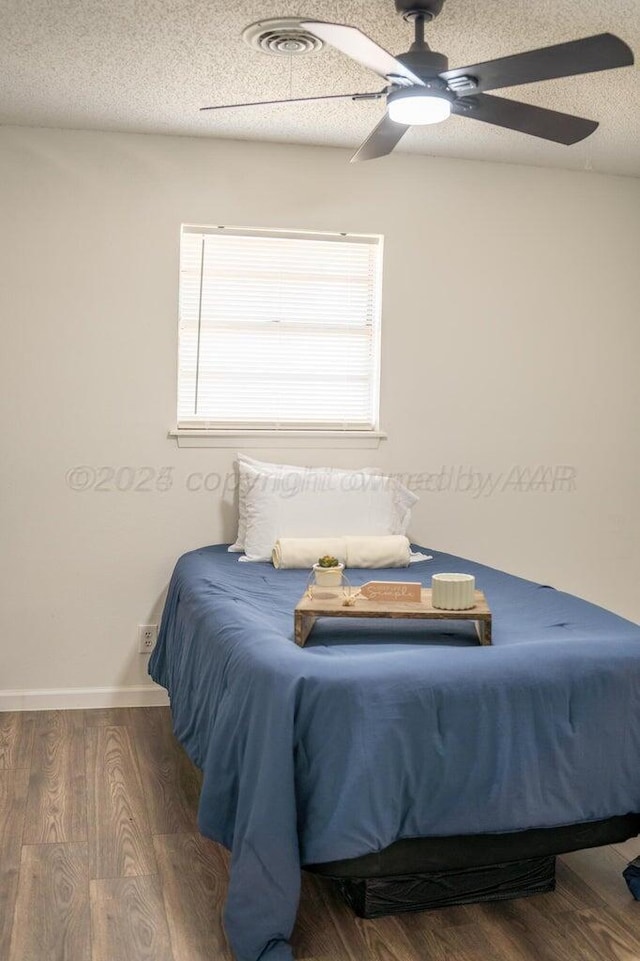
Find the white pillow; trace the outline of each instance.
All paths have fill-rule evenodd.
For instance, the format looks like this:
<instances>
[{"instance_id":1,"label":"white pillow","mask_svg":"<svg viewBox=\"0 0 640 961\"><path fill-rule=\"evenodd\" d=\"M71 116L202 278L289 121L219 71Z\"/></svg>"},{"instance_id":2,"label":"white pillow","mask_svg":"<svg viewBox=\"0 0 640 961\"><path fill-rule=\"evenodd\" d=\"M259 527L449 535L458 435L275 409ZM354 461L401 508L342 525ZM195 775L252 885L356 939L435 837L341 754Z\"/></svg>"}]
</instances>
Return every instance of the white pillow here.
<instances>
[{"instance_id":1,"label":"white pillow","mask_svg":"<svg viewBox=\"0 0 640 961\"><path fill-rule=\"evenodd\" d=\"M237 456L238 468L238 529L235 543L229 546L228 552L244 552L246 525L246 508L247 492L250 484L256 483L256 472L264 475L277 474L283 472L298 472L307 470L300 467L262 462L239 452ZM246 468L252 468L251 472Z\"/></svg>"},{"instance_id":2,"label":"white pillow","mask_svg":"<svg viewBox=\"0 0 640 961\"><path fill-rule=\"evenodd\" d=\"M259 482L255 472L261 475L279 475L283 473L304 473L310 470L320 470L324 472L332 470L331 468L321 468L317 469L292 465L263 462L239 452L237 456L238 470L238 530L235 543L229 546L228 552L243 552L246 528L246 502L249 486ZM356 473L381 474L380 470L376 468L363 468Z\"/></svg>"},{"instance_id":3,"label":"white pillow","mask_svg":"<svg viewBox=\"0 0 640 961\"><path fill-rule=\"evenodd\" d=\"M245 459L240 463L241 475L245 474L244 504L245 514L244 548L247 559L253 561L270 560L275 541L281 537L329 537L351 535L371 536L397 534L406 535L411 508L418 498L394 478L366 470L348 471L329 468L290 468L285 465L278 470L255 468Z\"/></svg>"}]
</instances>

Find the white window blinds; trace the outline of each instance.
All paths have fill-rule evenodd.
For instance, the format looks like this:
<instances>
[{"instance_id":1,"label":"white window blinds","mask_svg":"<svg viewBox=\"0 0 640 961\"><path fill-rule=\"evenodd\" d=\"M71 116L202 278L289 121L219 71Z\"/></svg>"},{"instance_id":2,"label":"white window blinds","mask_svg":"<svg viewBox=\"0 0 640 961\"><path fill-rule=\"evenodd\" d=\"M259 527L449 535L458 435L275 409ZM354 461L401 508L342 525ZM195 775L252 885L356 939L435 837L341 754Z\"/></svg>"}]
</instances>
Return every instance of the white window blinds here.
<instances>
[{"instance_id":1,"label":"white window blinds","mask_svg":"<svg viewBox=\"0 0 640 961\"><path fill-rule=\"evenodd\" d=\"M378 427L379 335L382 237L184 226L182 232L180 257L178 427L225 428L374 430Z\"/></svg>"}]
</instances>

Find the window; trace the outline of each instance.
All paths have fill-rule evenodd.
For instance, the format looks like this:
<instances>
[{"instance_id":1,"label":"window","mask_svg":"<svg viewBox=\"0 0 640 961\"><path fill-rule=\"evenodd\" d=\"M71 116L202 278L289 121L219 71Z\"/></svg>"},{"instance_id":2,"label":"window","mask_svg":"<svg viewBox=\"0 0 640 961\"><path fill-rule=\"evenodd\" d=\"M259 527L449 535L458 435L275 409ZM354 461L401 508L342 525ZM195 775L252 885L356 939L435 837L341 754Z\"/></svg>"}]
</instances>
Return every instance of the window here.
<instances>
[{"instance_id":1,"label":"window","mask_svg":"<svg viewBox=\"0 0 640 961\"><path fill-rule=\"evenodd\" d=\"M380 308L382 237L219 227L183 226L181 239L178 404L178 428L212 429L376 431L378 427Z\"/></svg>"}]
</instances>

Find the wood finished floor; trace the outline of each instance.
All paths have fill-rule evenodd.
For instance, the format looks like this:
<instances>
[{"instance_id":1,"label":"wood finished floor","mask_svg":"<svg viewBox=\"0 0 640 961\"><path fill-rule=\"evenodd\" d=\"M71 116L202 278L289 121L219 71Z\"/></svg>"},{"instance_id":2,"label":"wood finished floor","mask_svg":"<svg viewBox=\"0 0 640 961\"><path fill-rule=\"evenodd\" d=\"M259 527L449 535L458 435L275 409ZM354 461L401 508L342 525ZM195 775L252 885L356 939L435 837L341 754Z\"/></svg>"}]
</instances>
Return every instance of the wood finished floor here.
<instances>
[{"instance_id":1,"label":"wood finished floor","mask_svg":"<svg viewBox=\"0 0 640 961\"><path fill-rule=\"evenodd\" d=\"M173 737L168 710L163 708L0 714L0 961L232 961L220 919L227 886L228 855L220 846L198 835L195 816L201 779ZM632 900L620 874L629 859L640 854L640 840L563 856L557 862L557 891L517 901L459 907L369 921L356 918L325 881L306 874L292 948L300 961L640 961L640 905Z\"/></svg>"}]
</instances>

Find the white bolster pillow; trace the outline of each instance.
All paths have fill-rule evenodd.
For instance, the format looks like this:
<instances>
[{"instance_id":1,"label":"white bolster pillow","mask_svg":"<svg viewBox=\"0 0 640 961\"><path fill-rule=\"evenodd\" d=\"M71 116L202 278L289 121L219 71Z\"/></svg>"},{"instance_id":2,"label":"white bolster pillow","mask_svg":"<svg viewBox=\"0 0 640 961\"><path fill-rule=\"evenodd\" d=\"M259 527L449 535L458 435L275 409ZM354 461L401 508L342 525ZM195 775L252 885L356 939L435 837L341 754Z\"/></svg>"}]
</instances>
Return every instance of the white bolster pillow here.
<instances>
[{"instance_id":1,"label":"white bolster pillow","mask_svg":"<svg viewBox=\"0 0 640 961\"><path fill-rule=\"evenodd\" d=\"M338 561L346 565L347 558L346 551L346 538L281 538L277 540L272 552L272 560L275 568L310 568L322 557L328 555L335 557Z\"/></svg>"},{"instance_id":2,"label":"white bolster pillow","mask_svg":"<svg viewBox=\"0 0 640 961\"><path fill-rule=\"evenodd\" d=\"M350 568L382 568L405 567L409 565L411 556L409 539L403 535L347 536L340 538L279 538L272 551L272 560L275 568L311 568L321 556L330 555Z\"/></svg>"},{"instance_id":3,"label":"white bolster pillow","mask_svg":"<svg viewBox=\"0 0 640 961\"><path fill-rule=\"evenodd\" d=\"M403 535L388 535L384 536L350 536L346 538L347 544L347 567L356 568L392 568L409 566L411 557L410 544L409 539Z\"/></svg>"}]
</instances>

